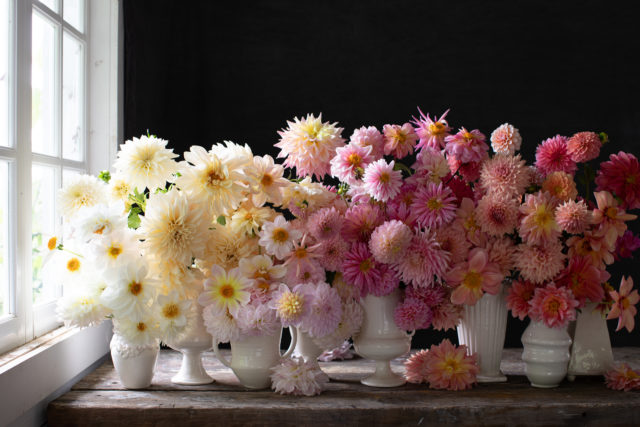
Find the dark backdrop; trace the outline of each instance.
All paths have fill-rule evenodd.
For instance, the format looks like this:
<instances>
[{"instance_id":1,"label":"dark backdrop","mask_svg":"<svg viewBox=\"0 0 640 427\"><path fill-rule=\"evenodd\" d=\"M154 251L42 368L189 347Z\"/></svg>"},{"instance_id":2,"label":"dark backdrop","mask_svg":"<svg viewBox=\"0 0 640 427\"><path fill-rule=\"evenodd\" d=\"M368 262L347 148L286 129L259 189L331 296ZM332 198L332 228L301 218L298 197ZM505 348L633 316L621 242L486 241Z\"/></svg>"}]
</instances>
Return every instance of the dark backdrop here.
<instances>
[{"instance_id":1,"label":"dark backdrop","mask_svg":"<svg viewBox=\"0 0 640 427\"><path fill-rule=\"evenodd\" d=\"M276 155L277 130L286 126L286 120L309 113L323 113L324 120L339 121L347 138L357 126L406 122L417 112L416 107L438 115L450 107L449 124L479 129L487 134L506 121L521 129L524 156L531 160L536 146L545 137L585 130L608 131L612 142L604 150L607 154L622 149L640 155L640 87L637 61L640 45L635 14L614 2L594 1L535 2L501 1L359 1L186 1L124 0L125 49L125 138L150 132L168 140L177 154L194 145L207 145L224 140L250 144L255 153ZM634 275L639 285L640 279L633 262L622 262L610 271L616 289L622 273ZM510 319L506 346L518 346L525 323ZM614 345L639 345L640 327L630 334L625 331L612 335ZM414 338L414 346L424 346L441 339L443 335L423 331ZM612 332L616 322L608 322Z\"/></svg>"}]
</instances>

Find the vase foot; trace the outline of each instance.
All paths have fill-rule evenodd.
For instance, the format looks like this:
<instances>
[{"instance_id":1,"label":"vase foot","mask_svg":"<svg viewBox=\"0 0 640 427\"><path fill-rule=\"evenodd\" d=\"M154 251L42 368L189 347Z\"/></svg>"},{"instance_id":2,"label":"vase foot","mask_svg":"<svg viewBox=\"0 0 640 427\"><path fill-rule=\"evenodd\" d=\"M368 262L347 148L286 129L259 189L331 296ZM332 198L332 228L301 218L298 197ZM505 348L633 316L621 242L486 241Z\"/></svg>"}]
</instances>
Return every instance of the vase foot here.
<instances>
[{"instance_id":1,"label":"vase foot","mask_svg":"<svg viewBox=\"0 0 640 427\"><path fill-rule=\"evenodd\" d=\"M478 383L498 383L505 382L507 381L507 377L501 374L495 374L493 375L477 375L476 379Z\"/></svg>"},{"instance_id":2,"label":"vase foot","mask_svg":"<svg viewBox=\"0 0 640 427\"><path fill-rule=\"evenodd\" d=\"M187 385L191 386L209 384L214 382L214 379L208 375L193 377L192 376L188 377L183 376L179 375L175 375L171 380L173 384L183 385Z\"/></svg>"},{"instance_id":3,"label":"vase foot","mask_svg":"<svg viewBox=\"0 0 640 427\"><path fill-rule=\"evenodd\" d=\"M559 384L548 385L546 384L541 384L533 383L532 381L531 385L534 387L539 388L557 388Z\"/></svg>"},{"instance_id":4,"label":"vase foot","mask_svg":"<svg viewBox=\"0 0 640 427\"><path fill-rule=\"evenodd\" d=\"M383 375L379 375L375 372L374 374L361 380L361 383L368 386L377 387L396 387L404 385L406 381L403 377L399 375L394 373Z\"/></svg>"}]
</instances>

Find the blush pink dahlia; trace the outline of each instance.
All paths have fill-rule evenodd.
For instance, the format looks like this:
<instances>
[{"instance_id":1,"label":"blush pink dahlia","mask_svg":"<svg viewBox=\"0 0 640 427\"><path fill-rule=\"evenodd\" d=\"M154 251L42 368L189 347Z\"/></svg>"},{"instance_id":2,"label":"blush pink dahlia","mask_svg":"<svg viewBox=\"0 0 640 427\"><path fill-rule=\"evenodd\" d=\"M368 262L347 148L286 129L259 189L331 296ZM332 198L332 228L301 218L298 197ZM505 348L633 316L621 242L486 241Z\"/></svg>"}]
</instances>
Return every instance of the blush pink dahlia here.
<instances>
[{"instance_id":1,"label":"blush pink dahlia","mask_svg":"<svg viewBox=\"0 0 640 427\"><path fill-rule=\"evenodd\" d=\"M555 240L542 245L535 245L521 244L517 246L516 253L515 266L523 278L537 284L540 284L554 278L564 267L564 261L566 257L562 252L562 245L559 241Z\"/></svg>"},{"instance_id":2,"label":"blush pink dahlia","mask_svg":"<svg viewBox=\"0 0 640 427\"><path fill-rule=\"evenodd\" d=\"M320 265L326 270L331 271L340 271L341 269L343 260L345 255L349 249L349 245L341 236L337 236L332 239L322 241L318 253L320 254L319 261Z\"/></svg>"},{"instance_id":3,"label":"blush pink dahlia","mask_svg":"<svg viewBox=\"0 0 640 427\"><path fill-rule=\"evenodd\" d=\"M410 123L405 123L401 126L397 125L384 125L383 129L384 139L384 155L391 155L398 159L402 158L413 153L418 137Z\"/></svg>"},{"instance_id":4,"label":"blush pink dahlia","mask_svg":"<svg viewBox=\"0 0 640 427\"><path fill-rule=\"evenodd\" d=\"M572 176L562 171L555 171L547 175L546 178L542 184L542 190L548 192L558 200L564 202L575 199L577 197L578 193L575 182Z\"/></svg>"},{"instance_id":5,"label":"blush pink dahlia","mask_svg":"<svg viewBox=\"0 0 640 427\"><path fill-rule=\"evenodd\" d=\"M333 332L337 327L342 317L342 303L337 291L324 281L317 283L310 283L303 285L306 289L305 294L310 295L309 308L309 314L301 322L300 327L312 337L323 337Z\"/></svg>"},{"instance_id":6,"label":"blush pink dahlia","mask_svg":"<svg viewBox=\"0 0 640 427\"><path fill-rule=\"evenodd\" d=\"M542 322L549 327L556 327L561 328L565 327L568 323L576 318L576 308L579 304L569 289L562 287L559 288L552 282L543 287L539 287L535 289L534 296L530 302L530 316L533 320Z\"/></svg>"},{"instance_id":7,"label":"blush pink dahlia","mask_svg":"<svg viewBox=\"0 0 640 427\"><path fill-rule=\"evenodd\" d=\"M493 131L490 138L492 147L495 153L506 153L512 155L521 148L522 139L518 129L508 123L504 123Z\"/></svg>"},{"instance_id":8,"label":"blush pink dahlia","mask_svg":"<svg viewBox=\"0 0 640 427\"><path fill-rule=\"evenodd\" d=\"M446 281L448 285L455 288L452 293L451 300L454 304L461 304L474 305L482 296L484 292L494 295L499 291L501 283L504 277L497 265L489 262L489 257L486 251L480 248L475 248L470 251L468 261L456 265L446 276Z\"/></svg>"},{"instance_id":9,"label":"blush pink dahlia","mask_svg":"<svg viewBox=\"0 0 640 427\"><path fill-rule=\"evenodd\" d=\"M561 171L571 175L574 175L577 168L576 164L567 152L567 138L557 134L555 137L549 138L542 142L536 149L536 160L535 165L538 170L544 175L557 171Z\"/></svg>"},{"instance_id":10,"label":"blush pink dahlia","mask_svg":"<svg viewBox=\"0 0 640 427\"><path fill-rule=\"evenodd\" d=\"M349 241L354 241L367 242L375 228L384 222L384 216L379 207L368 203L363 203L349 208L345 213L345 217L342 232L343 237Z\"/></svg>"},{"instance_id":11,"label":"blush pink dahlia","mask_svg":"<svg viewBox=\"0 0 640 427\"><path fill-rule=\"evenodd\" d=\"M349 252L346 253L342 267L343 276L345 281L349 284L358 288L362 297L366 296L370 291L374 287L382 280L382 272L379 265L375 260L368 248L367 244L358 242L353 244Z\"/></svg>"},{"instance_id":12,"label":"blush pink dahlia","mask_svg":"<svg viewBox=\"0 0 640 427\"><path fill-rule=\"evenodd\" d=\"M446 300L434 307L432 307L433 317L431 324L434 330L445 331L451 329L455 329L463 315L463 306L454 304L450 302L449 297Z\"/></svg>"},{"instance_id":13,"label":"blush pink dahlia","mask_svg":"<svg viewBox=\"0 0 640 427\"><path fill-rule=\"evenodd\" d=\"M448 187L443 186L443 184L427 183L426 187L422 188L418 190L412 203L410 209L417 223L424 227L432 228L436 228L449 223L455 218L456 206L456 199Z\"/></svg>"},{"instance_id":14,"label":"blush pink dahlia","mask_svg":"<svg viewBox=\"0 0 640 427\"><path fill-rule=\"evenodd\" d=\"M407 248L411 242L413 234L410 228L402 222L397 220L390 220L377 227L372 234L369 243L369 249L377 261L381 263L391 264L400 260L404 255Z\"/></svg>"},{"instance_id":15,"label":"blush pink dahlia","mask_svg":"<svg viewBox=\"0 0 640 427\"><path fill-rule=\"evenodd\" d=\"M402 281L408 284L412 284L416 287L423 287L432 285L434 282L434 276L442 277L449 264L449 253L441 249L433 233L429 231L422 230L415 233L404 255L396 265L395 265Z\"/></svg>"},{"instance_id":16,"label":"blush pink dahlia","mask_svg":"<svg viewBox=\"0 0 640 427\"><path fill-rule=\"evenodd\" d=\"M312 236L319 241L331 239L339 235L342 227L343 221L341 212L333 206L323 208L313 213L309 218L307 224L307 228Z\"/></svg>"},{"instance_id":17,"label":"blush pink dahlia","mask_svg":"<svg viewBox=\"0 0 640 427\"><path fill-rule=\"evenodd\" d=\"M518 280L513 282L508 292L506 299L506 306L511 312L512 316L523 320L528 316L530 307L529 303L533 296L536 286L531 282L520 280Z\"/></svg>"},{"instance_id":18,"label":"blush pink dahlia","mask_svg":"<svg viewBox=\"0 0 640 427\"><path fill-rule=\"evenodd\" d=\"M368 165L365 170L363 180L364 190L373 198L378 201L385 202L398 194L402 183L402 175L401 171L394 170L395 162L387 163L383 158Z\"/></svg>"},{"instance_id":19,"label":"blush pink dahlia","mask_svg":"<svg viewBox=\"0 0 640 427\"><path fill-rule=\"evenodd\" d=\"M479 371L475 354L471 355L467 355L467 348L463 345L456 348L447 338L438 345L432 345L429 350L425 378L431 389L461 390L470 389L476 382L476 376Z\"/></svg>"},{"instance_id":20,"label":"blush pink dahlia","mask_svg":"<svg viewBox=\"0 0 640 427\"><path fill-rule=\"evenodd\" d=\"M477 222L483 232L493 236L500 236L512 233L518 223L518 204L516 200L508 196L497 193L486 195L479 200L476 209L476 216Z\"/></svg>"},{"instance_id":21,"label":"blush pink dahlia","mask_svg":"<svg viewBox=\"0 0 640 427\"><path fill-rule=\"evenodd\" d=\"M310 361L306 362L301 358L286 358L278 365L272 368L273 373L271 374L272 388L276 393L284 394L297 395L312 396L320 394L323 390L325 385L329 380L328 376L320 369L315 361Z\"/></svg>"},{"instance_id":22,"label":"blush pink dahlia","mask_svg":"<svg viewBox=\"0 0 640 427\"><path fill-rule=\"evenodd\" d=\"M631 230L627 230L616 242L616 246L615 250L614 255L615 260L619 260L625 258L632 258L634 251L640 248L640 238L636 237Z\"/></svg>"},{"instance_id":23,"label":"blush pink dahlia","mask_svg":"<svg viewBox=\"0 0 640 427\"><path fill-rule=\"evenodd\" d=\"M580 132L575 134L567 140L567 152L573 161L577 163L586 162L598 158L602 144L600 137L595 132Z\"/></svg>"},{"instance_id":24,"label":"blush pink dahlia","mask_svg":"<svg viewBox=\"0 0 640 427\"><path fill-rule=\"evenodd\" d=\"M418 384L427 382L426 375L429 358L429 352L426 350L420 350L412 355L405 361L404 365L406 372L405 377L408 382Z\"/></svg>"},{"instance_id":25,"label":"blush pink dahlia","mask_svg":"<svg viewBox=\"0 0 640 427\"><path fill-rule=\"evenodd\" d=\"M593 302L598 302L602 300L604 296L604 291L601 284L605 282L610 278L610 274L605 270L601 270L592 264L588 257L582 257L578 256L570 259L567 267L556 277L555 281L558 286L563 286L569 288L575 297L580 303L579 307L583 307L588 299Z\"/></svg>"},{"instance_id":26,"label":"blush pink dahlia","mask_svg":"<svg viewBox=\"0 0 640 427\"><path fill-rule=\"evenodd\" d=\"M617 154L611 154L608 161L601 163L600 167L595 180L597 186L596 191L606 190L614 194L622 200L622 207L626 209L636 209L640 208L640 165L637 158L632 154L626 153L621 151Z\"/></svg>"},{"instance_id":27,"label":"blush pink dahlia","mask_svg":"<svg viewBox=\"0 0 640 427\"><path fill-rule=\"evenodd\" d=\"M397 306L394 312L394 321L399 328L408 331L412 331L418 329L425 329L429 327L433 316L429 307L422 300L416 299L405 298L405 300Z\"/></svg>"},{"instance_id":28,"label":"blush pink dahlia","mask_svg":"<svg viewBox=\"0 0 640 427\"><path fill-rule=\"evenodd\" d=\"M471 248L471 244L466 237L466 234L464 229L460 223L456 221L448 226L438 228L436 231L436 239L440 245L441 249L450 253L450 259L451 263L457 263L466 260L468 253Z\"/></svg>"},{"instance_id":29,"label":"blush pink dahlia","mask_svg":"<svg viewBox=\"0 0 640 427\"><path fill-rule=\"evenodd\" d=\"M337 148L335 157L331 161L331 175L351 185L362 179L366 166L375 160L371 152L372 146L360 146L353 144L349 144L345 146Z\"/></svg>"},{"instance_id":30,"label":"blush pink dahlia","mask_svg":"<svg viewBox=\"0 0 640 427\"><path fill-rule=\"evenodd\" d=\"M416 127L415 131L420 139L416 149L427 147L438 149L444 148L445 144L445 138L449 135L451 130L445 118L449 111L450 110L445 111L439 118L435 116L432 120L427 112L427 116L418 108L420 114L420 118L413 117L414 121L413 122Z\"/></svg>"},{"instance_id":31,"label":"blush pink dahlia","mask_svg":"<svg viewBox=\"0 0 640 427\"><path fill-rule=\"evenodd\" d=\"M492 237L487 239L482 247L486 250L489 255L489 262L497 264L499 266L500 270L504 276L508 276L510 271L514 269L515 265L515 245L512 239L508 237Z\"/></svg>"},{"instance_id":32,"label":"blush pink dahlia","mask_svg":"<svg viewBox=\"0 0 640 427\"><path fill-rule=\"evenodd\" d=\"M382 158L384 154L384 140L383 136L375 126L363 127L355 129L350 138L350 142L351 144L363 147L371 147L372 149L371 154L375 160Z\"/></svg>"},{"instance_id":33,"label":"blush pink dahlia","mask_svg":"<svg viewBox=\"0 0 640 427\"><path fill-rule=\"evenodd\" d=\"M540 244L557 239L560 234L560 228L555 219L555 215L556 199L546 192L541 192L534 194L526 194L524 203L518 208L522 216L518 230L520 235L524 241L530 244Z\"/></svg>"},{"instance_id":34,"label":"blush pink dahlia","mask_svg":"<svg viewBox=\"0 0 640 427\"><path fill-rule=\"evenodd\" d=\"M437 285L429 287L416 287L408 285L405 290L405 298L410 299L418 299L424 302L427 306L432 307L441 304L445 299L448 295L446 290L443 286Z\"/></svg>"},{"instance_id":35,"label":"blush pink dahlia","mask_svg":"<svg viewBox=\"0 0 640 427\"><path fill-rule=\"evenodd\" d=\"M634 370L626 363L621 363L605 374L605 383L608 388L615 390L627 391L640 390L640 372Z\"/></svg>"},{"instance_id":36,"label":"blush pink dahlia","mask_svg":"<svg viewBox=\"0 0 640 427\"><path fill-rule=\"evenodd\" d=\"M613 300L612 308L607 317L608 320L617 318L619 319L616 331L617 331L625 327L629 333L634 329L635 323L634 319L637 312L635 305L640 301L640 296L637 290L632 291L633 285L633 279L630 277L626 279L623 275L621 282L619 292L615 291L610 291L609 293Z\"/></svg>"},{"instance_id":37,"label":"blush pink dahlia","mask_svg":"<svg viewBox=\"0 0 640 427\"><path fill-rule=\"evenodd\" d=\"M485 136L479 130L475 129L469 132L463 127L454 135L447 136L445 139L446 144L445 149L448 155L455 157L461 163L479 162L483 160L487 157L487 152L489 148L485 142Z\"/></svg>"},{"instance_id":38,"label":"blush pink dahlia","mask_svg":"<svg viewBox=\"0 0 640 427\"><path fill-rule=\"evenodd\" d=\"M488 193L499 193L514 197L522 195L529 183L530 173L523 160L519 154L515 156L506 154L498 154L483 163L480 173L480 186Z\"/></svg>"},{"instance_id":39,"label":"blush pink dahlia","mask_svg":"<svg viewBox=\"0 0 640 427\"><path fill-rule=\"evenodd\" d=\"M555 211L555 217L560 229L572 234L579 234L585 231L592 221L592 215L584 201L577 201L569 200L558 206Z\"/></svg>"}]
</instances>

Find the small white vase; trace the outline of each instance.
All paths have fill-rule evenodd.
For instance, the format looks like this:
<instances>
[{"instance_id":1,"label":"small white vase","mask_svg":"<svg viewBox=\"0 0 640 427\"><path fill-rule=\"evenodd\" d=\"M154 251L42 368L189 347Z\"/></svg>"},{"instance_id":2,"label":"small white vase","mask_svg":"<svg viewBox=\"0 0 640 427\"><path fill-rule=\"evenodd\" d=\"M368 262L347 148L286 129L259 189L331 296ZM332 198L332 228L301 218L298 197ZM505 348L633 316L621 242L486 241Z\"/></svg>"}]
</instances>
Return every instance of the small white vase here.
<instances>
[{"instance_id":1,"label":"small white vase","mask_svg":"<svg viewBox=\"0 0 640 427\"><path fill-rule=\"evenodd\" d=\"M159 350L159 341L152 345L144 346L132 346L127 344L118 333L114 333L110 345L112 360L117 373L123 386L128 389L142 389L150 386L154 373Z\"/></svg>"},{"instance_id":2,"label":"small white vase","mask_svg":"<svg viewBox=\"0 0 640 427\"><path fill-rule=\"evenodd\" d=\"M574 380L577 375L604 375L613 365L613 357L609 333L605 319L597 309L596 311L597 303L587 303L578 315L575 324L575 329L573 335L573 343L571 349L571 356L568 369L568 380Z\"/></svg>"},{"instance_id":3,"label":"small white vase","mask_svg":"<svg viewBox=\"0 0 640 427\"><path fill-rule=\"evenodd\" d=\"M362 326L358 335L354 337L354 349L360 356L376 361L376 368L375 373L361 380L362 384L377 387L394 387L401 386L406 382L404 378L391 370L390 361L405 354L410 350L411 342L411 336L397 327L394 320L394 312L400 298L400 293L397 288L390 295L379 297L368 295L363 299L364 316Z\"/></svg>"},{"instance_id":4,"label":"small white vase","mask_svg":"<svg viewBox=\"0 0 640 427\"><path fill-rule=\"evenodd\" d=\"M322 354L324 350L317 345L313 339L308 333L302 331L298 328L296 328L297 338L297 343L294 350L293 355L296 357L302 357L305 362L311 362L317 369L321 369L318 362L318 357Z\"/></svg>"},{"instance_id":5,"label":"small white vase","mask_svg":"<svg viewBox=\"0 0 640 427\"><path fill-rule=\"evenodd\" d=\"M569 351L571 340L566 328L550 328L542 322L532 321L525 330L522 337L523 348L522 359L525 363L525 373L530 381L532 386L542 388L550 388L557 387L566 375L570 356Z\"/></svg>"},{"instance_id":6,"label":"small white vase","mask_svg":"<svg viewBox=\"0 0 640 427\"><path fill-rule=\"evenodd\" d=\"M213 378L208 375L202 363L202 355L204 351L210 350L213 346L213 338L206 330L202 316L202 311L203 307L197 304L197 317L187 335L178 340L167 343L173 349L181 352L183 356L180 369L176 375L172 377L171 381L176 384L185 385L198 385L213 383Z\"/></svg>"},{"instance_id":7,"label":"small white vase","mask_svg":"<svg viewBox=\"0 0 640 427\"><path fill-rule=\"evenodd\" d=\"M290 356L296 344L297 338L294 327L289 328L292 338L291 343L288 350L282 356L280 350L280 344L282 333L282 329L277 333L273 335L249 336L242 337L240 340L231 341L231 359L230 363L219 351L218 345L214 345L213 348L218 359L226 366L231 368L241 384L247 388L254 389L263 389L271 386L271 369L279 363L282 359Z\"/></svg>"},{"instance_id":8,"label":"small white vase","mask_svg":"<svg viewBox=\"0 0 640 427\"><path fill-rule=\"evenodd\" d=\"M465 305L463 316L457 327L457 331L459 343L467 346L467 351L469 355L476 353L479 370L477 378L478 383L504 382L508 379L500 372L500 366L505 339L508 313L502 284L500 290L496 295L484 294L480 300L473 306Z\"/></svg>"}]
</instances>

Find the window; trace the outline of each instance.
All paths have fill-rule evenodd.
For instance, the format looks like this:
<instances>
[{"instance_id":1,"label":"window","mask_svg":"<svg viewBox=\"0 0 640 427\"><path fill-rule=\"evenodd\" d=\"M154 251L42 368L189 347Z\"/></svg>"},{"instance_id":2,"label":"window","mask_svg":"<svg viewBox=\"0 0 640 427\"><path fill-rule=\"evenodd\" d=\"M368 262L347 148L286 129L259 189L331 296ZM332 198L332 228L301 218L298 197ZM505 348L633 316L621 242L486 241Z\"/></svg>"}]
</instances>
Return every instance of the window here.
<instances>
[{"instance_id":1,"label":"window","mask_svg":"<svg viewBox=\"0 0 640 427\"><path fill-rule=\"evenodd\" d=\"M55 313L56 300L65 292L62 286L43 281L42 266L45 247L50 237L60 235L62 221L56 205L57 191L71 176L82 173L94 173L108 168L115 155L118 130L117 117L117 34L118 0L0 0L0 353L29 341L59 325Z\"/></svg>"}]
</instances>

